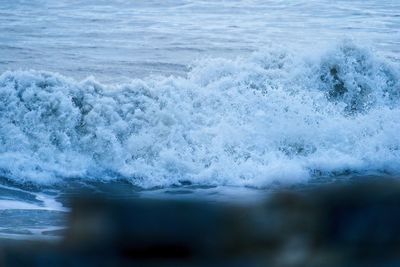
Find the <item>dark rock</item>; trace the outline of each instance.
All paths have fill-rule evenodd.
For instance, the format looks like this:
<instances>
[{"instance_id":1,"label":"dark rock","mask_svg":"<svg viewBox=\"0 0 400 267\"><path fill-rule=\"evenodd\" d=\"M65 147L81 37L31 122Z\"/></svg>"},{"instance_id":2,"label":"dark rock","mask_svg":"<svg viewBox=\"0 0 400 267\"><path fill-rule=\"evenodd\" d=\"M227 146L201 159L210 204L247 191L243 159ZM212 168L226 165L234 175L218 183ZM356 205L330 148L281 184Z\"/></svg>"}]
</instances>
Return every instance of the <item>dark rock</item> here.
<instances>
[{"instance_id":1,"label":"dark rock","mask_svg":"<svg viewBox=\"0 0 400 267\"><path fill-rule=\"evenodd\" d=\"M400 266L400 186L399 182L386 180L336 185L322 186L305 190L275 192L265 200L255 203L233 203L229 204L202 200L187 200L113 199L98 197L80 197L72 200L72 211L69 216L69 227L62 242L18 242L3 244L0 255L0 264L7 266L190 266Z\"/></svg>"}]
</instances>

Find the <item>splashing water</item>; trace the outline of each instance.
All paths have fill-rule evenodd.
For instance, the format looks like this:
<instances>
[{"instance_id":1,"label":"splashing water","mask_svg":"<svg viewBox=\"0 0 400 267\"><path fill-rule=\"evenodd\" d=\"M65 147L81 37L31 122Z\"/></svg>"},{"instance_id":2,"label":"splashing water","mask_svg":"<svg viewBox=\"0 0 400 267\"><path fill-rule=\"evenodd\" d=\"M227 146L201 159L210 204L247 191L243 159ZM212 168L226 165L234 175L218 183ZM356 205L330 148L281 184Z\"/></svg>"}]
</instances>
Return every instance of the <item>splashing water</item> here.
<instances>
[{"instance_id":1,"label":"splashing water","mask_svg":"<svg viewBox=\"0 0 400 267\"><path fill-rule=\"evenodd\" d=\"M20 182L27 181L40 184L64 182L71 178L108 180L121 178L141 187L166 186L187 183L210 185L241 185L261 187L274 182L283 183L304 182L313 176L377 172L400 173L400 109L399 105L400 85L399 67L350 42L346 41L317 56L313 56L272 48L257 52L247 58L227 59L208 59L197 63L186 77L154 77L119 85L103 85L90 78L78 81L53 73L33 71L9 71L0 75L0 172L2 176Z\"/></svg>"}]
</instances>

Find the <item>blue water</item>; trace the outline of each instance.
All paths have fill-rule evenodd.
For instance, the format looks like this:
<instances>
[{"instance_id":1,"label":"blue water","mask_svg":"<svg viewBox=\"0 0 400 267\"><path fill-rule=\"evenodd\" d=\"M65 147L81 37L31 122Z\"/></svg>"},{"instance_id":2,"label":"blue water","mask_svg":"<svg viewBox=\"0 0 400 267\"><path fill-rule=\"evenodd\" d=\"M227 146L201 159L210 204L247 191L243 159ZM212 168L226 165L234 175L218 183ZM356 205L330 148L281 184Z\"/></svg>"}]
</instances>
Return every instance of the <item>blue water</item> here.
<instances>
[{"instance_id":1,"label":"blue water","mask_svg":"<svg viewBox=\"0 0 400 267\"><path fill-rule=\"evenodd\" d=\"M400 1L107 1L0 1L0 211L4 219L0 223L0 233L9 236L41 235L45 232L63 226L55 217L68 211L60 202L63 187L75 188L72 184L93 188L119 184L117 192L124 194L144 193L154 196L169 192L173 194L220 195L241 198L250 191L265 190L281 185L297 186L355 176L400 176ZM11 227L9 222L19 220L22 225ZM28 222L20 218L38 218Z\"/></svg>"},{"instance_id":2,"label":"blue water","mask_svg":"<svg viewBox=\"0 0 400 267\"><path fill-rule=\"evenodd\" d=\"M12 0L0 0L0 71L20 69L34 69L51 71L81 79L93 74L99 81L117 83L152 74L168 74L184 75L194 60L206 57L222 57L233 58L239 55L247 56L252 52L273 44L280 44L285 47L296 45L308 49L313 45L325 46L336 42L347 36L356 39L359 43L372 46L377 49L377 53L391 57L398 58L400 38L400 2L396 0L320 1L301 0L287 1L204 1L184 0L154 1L70 1L32 0L28 1Z\"/></svg>"}]
</instances>

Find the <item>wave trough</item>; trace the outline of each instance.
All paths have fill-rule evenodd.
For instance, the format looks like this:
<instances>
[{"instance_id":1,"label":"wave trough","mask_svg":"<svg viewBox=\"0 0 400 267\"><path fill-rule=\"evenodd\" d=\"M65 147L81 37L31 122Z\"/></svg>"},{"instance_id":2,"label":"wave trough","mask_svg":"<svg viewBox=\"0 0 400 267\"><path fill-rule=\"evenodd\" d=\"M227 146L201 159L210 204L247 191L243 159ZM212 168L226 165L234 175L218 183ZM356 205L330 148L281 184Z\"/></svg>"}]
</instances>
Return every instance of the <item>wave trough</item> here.
<instances>
[{"instance_id":1,"label":"wave trough","mask_svg":"<svg viewBox=\"0 0 400 267\"><path fill-rule=\"evenodd\" d=\"M272 183L290 183L305 182L312 177L354 173L366 174L372 172L400 174L400 77L398 65L376 56L370 51L347 41L317 56L310 56L280 49L269 49L255 53L247 58L229 59L209 59L196 63L186 77L153 77L119 85L103 85L90 78L78 81L53 73L34 71L9 71L0 75L0 176L19 182L27 181L39 184L49 184L67 181L72 178L109 180L124 179L144 188L189 183L209 185L266 186Z\"/></svg>"}]
</instances>

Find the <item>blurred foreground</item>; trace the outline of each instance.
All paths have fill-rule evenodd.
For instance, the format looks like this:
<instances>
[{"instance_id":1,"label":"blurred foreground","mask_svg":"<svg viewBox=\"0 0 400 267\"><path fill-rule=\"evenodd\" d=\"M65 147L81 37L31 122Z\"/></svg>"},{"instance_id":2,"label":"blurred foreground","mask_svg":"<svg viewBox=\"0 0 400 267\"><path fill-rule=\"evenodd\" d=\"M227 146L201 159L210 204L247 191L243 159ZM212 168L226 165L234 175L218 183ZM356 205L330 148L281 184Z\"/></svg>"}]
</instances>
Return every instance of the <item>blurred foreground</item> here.
<instances>
[{"instance_id":1,"label":"blurred foreground","mask_svg":"<svg viewBox=\"0 0 400 267\"><path fill-rule=\"evenodd\" d=\"M225 203L202 200L111 199L106 197L82 196L72 199L72 211L69 216L69 226L63 239L59 241L31 241L3 240L0 244L0 266L195 266L377 266L400 266L400 183L392 180L381 181L357 182L344 185L329 185L299 190L284 190L274 193L263 201L248 203Z\"/></svg>"}]
</instances>

